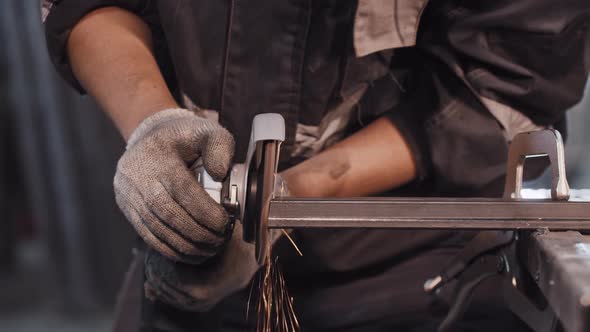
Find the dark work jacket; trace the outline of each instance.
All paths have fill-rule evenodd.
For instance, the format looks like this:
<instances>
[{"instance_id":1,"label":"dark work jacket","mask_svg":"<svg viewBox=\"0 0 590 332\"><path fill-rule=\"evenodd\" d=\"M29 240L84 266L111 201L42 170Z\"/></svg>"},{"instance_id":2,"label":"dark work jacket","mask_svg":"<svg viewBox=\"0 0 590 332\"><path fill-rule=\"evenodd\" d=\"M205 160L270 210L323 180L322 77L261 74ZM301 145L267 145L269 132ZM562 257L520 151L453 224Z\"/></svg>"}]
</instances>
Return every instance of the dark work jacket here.
<instances>
[{"instance_id":1,"label":"dark work jacket","mask_svg":"<svg viewBox=\"0 0 590 332\"><path fill-rule=\"evenodd\" d=\"M293 142L296 123L316 124L322 117L329 104L343 94L352 93L346 89L360 82L370 82L387 73L389 59L376 54L360 59L351 56L351 24L355 8L354 1L346 0L334 5L334 1L315 2L307 1L260 1L254 5L240 1L156 1L102 0L80 1L57 1L46 20L48 46L58 70L75 86L81 90L71 72L63 46L72 25L85 13L99 7L116 5L137 13L149 23L154 35L160 66L173 90L184 92L198 107L219 111L221 123L236 136L236 161L243 160L249 136L251 121L256 114L270 112L282 114L287 123L287 139L283 155L288 156ZM314 31L313 38L307 38L312 27ZM315 18L330 17L326 22ZM312 9L319 14L311 15Z\"/></svg>"},{"instance_id":2,"label":"dark work jacket","mask_svg":"<svg viewBox=\"0 0 590 332\"><path fill-rule=\"evenodd\" d=\"M346 98L358 84L367 83L370 87L358 106L358 118L349 128L351 133L381 115L386 115L401 132L413 152L418 169L418 180L396 194L430 196L496 196L500 194L505 168L508 142L500 125L481 102L482 97L490 98L523 113L540 126L556 125L563 121L565 111L581 98L590 65L590 2L586 0L555 1L551 0L431 1L422 14L416 46L377 53L360 58L354 57L351 39L355 0L264 0L253 2L230 0L63 0L54 2L45 24L50 55L58 70L74 86L81 90L70 70L64 46L70 29L83 15L96 8L112 5L122 7L140 15L152 28L158 61L170 87L180 97L180 90L200 107L219 111L221 123L235 135L237 143L236 160L244 159L252 118L256 113L280 112L287 120L287 141L282 154L287 157L294 144L296 124L317 125L329 107ZM459 248L470 233L430 231L326 230L294 233L305 257L297 257L286 244L278 244L288 283L292 288L304 325L313 328L340 328L384 319L411 320L417 312L426 312L433 302L420 291L424 279L436 273L448 256Z\"/></svg>"},{"instance_id":3,"label":"dark work jacket","mask_svg":"<svg viewBox=\"0 0 590 332\"><path fill-rule=\"evenodd\" d=\"M82 90L70 71L64 46L70 29L83 15L96 8L112 5L122 7L140 15L152 28L159 63L173 91L182 91L200 107L220 111L220 121L237 137L236 162L244 158L252 118L256 113L279 112L287 119L287 141L283 156L288 156L293 143L296 124L316 125L330 106L349 94L362 82L369 83L374 89L363 102L371 106L361 108L361 124L383 113L396 114L393 120L411 146L418 164L420 179L448 177L445 165L439 165L432 155L440 138L431 132L454 100L473 98L471 108L490 116L476 99L482 96L496 100L525 114L537 124L547 126L562 121L566 110L580 99L590 65L589 2L584 0L554 1L549 0L489 1L432 1L422 13L415 48L379 53L357 58L353 55L351 38L355 1L302 0L282 1L258 1L255 6L243 1L121 0L43 0L51 6L46 22L47 41L52 60L62 75L74 86ZM444 182L466 188L481 186L488 178L479 183L455 177ZM440 191L456 191L454 187L442 186ZM386 76L387 66L396 77ZM462 97L468 90L472 96Z\"/></svg>"}]
</instances>

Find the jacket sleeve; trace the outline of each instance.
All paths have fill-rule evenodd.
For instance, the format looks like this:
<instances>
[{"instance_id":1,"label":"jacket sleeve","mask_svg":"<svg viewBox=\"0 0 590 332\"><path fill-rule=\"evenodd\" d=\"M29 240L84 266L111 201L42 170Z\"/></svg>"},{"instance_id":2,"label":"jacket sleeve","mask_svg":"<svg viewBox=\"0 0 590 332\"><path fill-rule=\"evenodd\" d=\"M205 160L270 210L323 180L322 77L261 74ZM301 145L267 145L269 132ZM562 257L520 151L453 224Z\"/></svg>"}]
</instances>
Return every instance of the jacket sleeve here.
<instances>
[{"instance_id":1,"label":"jacket sleeve","mask_svg":"<svg viewBox=\"0 0 590 332\"><path fill-rule=\"evenodd\" d=\"M548 0L500 0L484 4L465 2L432 2L423 15L415 54L411 85L401 102L387 115L404 136L414 153L421 180L433 181L436 189L463 194L480 193L486 185L494 182L501 183L504 176L508 142L511 138L509 131L491 112L494 104L506 106L526 116L533 126L541 127L553 126L563 132L565 112L581 99L590 68L590 4L583 0L572 0L560 5L560 15L554 15L550 9L555 3ZM495 104L483 102L491 99Z\"/></svg>"},{"instance_id":2,"label":"jacket sleeve","mask_svg":"<svg viewBox=\"0 0 590 332\"><path fill-rule=\"evenodd\" d=\"M417 45L447 65L481 96L510 107L524 114L537 124L544 126L552 125L562 120L567 110L581 100L590 69L590 2L586 0L570 0L558 3L551 0L498 0L490 2L474 2L432 1L423 14Z\"/></svg>"},{"instance_id":3,"label":"jacket sleeve","mask_svg":"<svg viewBox=\"0 0 590 332\"><path fill-rule=\"evenodd\" d=\"M49 54L52 62L61 76L72 86L81 93L85 93L82 87L75 77L69 64L66 47L67 40L72 29L85 15L99 8L113 6L123 8L136 14L146 21L152 30L157 29L157 23L155 10L151 4L154 1L144 0L41 0L42 17L45 29L46 39Z\"/></svg>"},{"instance_id":4,"label":"jacket sleeve","mask_svg":"<svg viewBox=\"0 0 590 332\"><path fill-rule=\"evenodd\" d=\"M508 142L501 127L496 120L458 77L439 62L431 57L415 52L413 56L418 64L405 84L406 92L398 103L385 114L399 131L412 152L417 169L417 178L414 184L421 190L426 190L422 195L445 196L449 195L470 196L497 196L501 194L501 186L496 185L502 181L505 170L508 148Z\"/></svg>"}]
</instances>

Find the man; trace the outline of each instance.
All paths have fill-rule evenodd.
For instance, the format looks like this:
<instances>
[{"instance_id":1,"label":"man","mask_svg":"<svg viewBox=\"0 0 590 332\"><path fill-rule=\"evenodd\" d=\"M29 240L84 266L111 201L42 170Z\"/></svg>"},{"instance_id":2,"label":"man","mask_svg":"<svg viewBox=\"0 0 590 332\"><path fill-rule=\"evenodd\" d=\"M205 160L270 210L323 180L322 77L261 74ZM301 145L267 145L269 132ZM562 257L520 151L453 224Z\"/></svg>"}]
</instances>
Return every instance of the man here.
<instances>
[{"instance_id":1,"label":"man","mask_svg":"<svg viewBox=\"0 0 590 332\"><path fill-rule=\"evenodd\" d=\"M498 196L501 192L508 143L516 133L552 126L563 129L564 111L580 99L590 64L590 4L585 0L560 1L536 0L469 2L462 1L308 0L243 2L231 1L60 0L42 2L48 43L55 66L73 86L94 96L127 140L127 150L119 162L114 184L118 205L147 245L145 302L142 326L145 331L244 330L252 321L246 318L247 287L258 266L248 258L252 249L240 241L238 224L231 237L227 214L200 189L189 168L201 156L208 172L220 181L233 163L243 161L253 115L268 112L282 113L287 122L287 137L282 153L281 174L293 195L310 197L357 196L382 194L444 196ZM292 236L304 255L299 258L281 237L272 249L283 271L304 331L353 331L432 330L445 311L445 306L422 293L422 281L436 273L473 234L465 232L354 230L294 231ZM515 330L520 325L486 293L481 293L459 330Z\"/></svg>"}]
</instances>

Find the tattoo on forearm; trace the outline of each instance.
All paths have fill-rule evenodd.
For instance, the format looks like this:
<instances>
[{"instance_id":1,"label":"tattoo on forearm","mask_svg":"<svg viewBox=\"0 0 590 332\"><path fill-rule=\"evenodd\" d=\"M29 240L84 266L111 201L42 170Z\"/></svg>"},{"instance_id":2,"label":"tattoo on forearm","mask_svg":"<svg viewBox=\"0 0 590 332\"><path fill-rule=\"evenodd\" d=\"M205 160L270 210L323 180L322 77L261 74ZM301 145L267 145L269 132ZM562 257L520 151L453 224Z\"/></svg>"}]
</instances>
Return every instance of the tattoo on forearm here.
<instances>
[{"instance_id":1,"label":"tattoo on forearm","mask_svg":"<svg viewBox=\"0 0 590 332\"><path fill-rule=\"evenodd\" d=\"M348 160L341 160L343 161L338 161L336 162L332 165L331 166L329 170L329 174L331 179L336 180L340 178L346 174L350 169L351 168L350 164Z\"/></svg>"}]
</instances>

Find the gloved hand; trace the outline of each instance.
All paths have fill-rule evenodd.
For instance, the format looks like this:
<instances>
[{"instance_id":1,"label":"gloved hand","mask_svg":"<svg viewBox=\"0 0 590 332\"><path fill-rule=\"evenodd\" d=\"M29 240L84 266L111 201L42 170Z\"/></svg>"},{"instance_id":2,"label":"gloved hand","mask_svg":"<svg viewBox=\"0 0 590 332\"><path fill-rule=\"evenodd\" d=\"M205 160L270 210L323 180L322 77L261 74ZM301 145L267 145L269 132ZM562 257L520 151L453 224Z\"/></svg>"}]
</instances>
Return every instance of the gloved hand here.
<instances>
[{"instance_id":1,"label":"gloved hand","mask_svg":"<svg viewBox=\"0 0 590 332\"><path fill-rule=\"evenodd\" d=\"M205 169L215 180L220 181L226 176L230 167L234 149L234 143L232 135L217 123L200 117L185 109L169 109L157 113L144 120L133 133L128 142L126 151L118 162L117 170L114 180L114 188L118 205L137 232L148 245L171 260L197 264L216 254L223 246L231 232L228 216L224 208L215 202L198 183L190 167L198 158L202 158Z\"/></svg>"},{"instance_id":2,"label":"gloved hand","mask_svg":"<svg viewBox=\"0 0 590 332\"><path fill-rule=\"evenodd\" d=\"M152 300L159 300L182 310L195 311L208 311L224 298L237 291L246 287L260 267L256 259L254 245L243 241L243 228L241 223L237 223L230 240L220 254L201 265L193 265L170 261L156 252L151 250L146 253L145 266L146 281L144 286L146 296ZM274 192L276 197L288 197L290 193L286 181L278 174L275 178L275 187ZM269 237L270 247L284 234L282 230L272 229Z\"/></svg>"},{"instance_id":3,"label":"gloved hand","mask_svg":"<svg viewBox=\"0 0 590 332\"><path fill-rule=\"evenodd\" d=\"M152 300L159 300L182 310L193 311L208 311L224 298L233 293L246 287L260 267L256 260L254 252L254 245L242 240L242 223L236 223L233 235L221 253L215 257L201 265L193 265L170 261L152 250L147 252L145 262L146 281L144 287L146 296Z\"/></svg>"}]
</instances>

